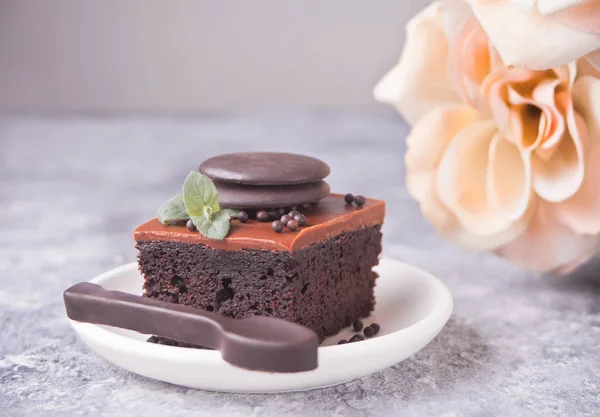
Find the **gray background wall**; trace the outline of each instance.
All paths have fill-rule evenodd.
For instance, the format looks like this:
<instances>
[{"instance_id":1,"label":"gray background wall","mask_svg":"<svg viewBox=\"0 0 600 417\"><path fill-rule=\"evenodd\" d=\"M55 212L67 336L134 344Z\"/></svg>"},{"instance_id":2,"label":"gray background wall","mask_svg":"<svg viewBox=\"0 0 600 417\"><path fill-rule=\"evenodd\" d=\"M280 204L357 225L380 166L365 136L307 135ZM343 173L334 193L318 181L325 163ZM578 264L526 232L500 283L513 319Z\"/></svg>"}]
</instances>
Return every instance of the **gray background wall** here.
<instances>
[{"instance_id":1,"label":"gray background wall","mask_svg":"<svg viewBox=\"0 0 600 417\"><path fill-rule=\"evenodd\" d=\"M312 106L375 106L371 93L374 83L398 58L404 39L404 23L426 4L427 0L146 0L0 0L0 111L15 111L188 112L235 107Z\"/></svg>"}]
</instances>

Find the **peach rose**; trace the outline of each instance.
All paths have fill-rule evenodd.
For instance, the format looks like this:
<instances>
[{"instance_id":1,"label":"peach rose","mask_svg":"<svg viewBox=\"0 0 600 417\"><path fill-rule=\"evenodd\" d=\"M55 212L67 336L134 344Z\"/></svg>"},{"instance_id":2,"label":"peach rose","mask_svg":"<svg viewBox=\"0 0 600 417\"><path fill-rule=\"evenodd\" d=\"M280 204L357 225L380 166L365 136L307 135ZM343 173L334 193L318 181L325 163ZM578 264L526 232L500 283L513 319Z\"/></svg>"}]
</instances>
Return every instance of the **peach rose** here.
<instances>
[{"instance_id":1,"label":"peach rose","mask_svg":"<svg viewBox=\"0 0 600 417\"><path fill-rule=\"evenodd\" d=\"M424 216L448 239L476 250L491 250L521 265L539 270L567 270L588 258L599 248L600 238L600 74L585 58L544 71L506 68L496 50L490 47L488 36L468 5L458 0L447 0L431 4L408 24L405 49L398 64L375 87L375 98L393 104L413 128L407 140L406 169L408 191L419 203ZM500 3L488 0L481 4Z\"/></svg>"}]
</instances>

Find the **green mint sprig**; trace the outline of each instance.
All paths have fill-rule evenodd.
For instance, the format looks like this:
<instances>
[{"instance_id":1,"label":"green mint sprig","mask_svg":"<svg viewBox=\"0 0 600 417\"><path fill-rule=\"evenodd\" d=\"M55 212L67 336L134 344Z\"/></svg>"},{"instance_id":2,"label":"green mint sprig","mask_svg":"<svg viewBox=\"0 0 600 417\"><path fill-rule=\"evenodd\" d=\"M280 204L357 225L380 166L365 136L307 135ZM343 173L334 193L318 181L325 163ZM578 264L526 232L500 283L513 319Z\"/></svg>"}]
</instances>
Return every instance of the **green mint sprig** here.
<instances>
[{"instance_id":1,"label":"green mint sprig","mask_svg":"<svg viewBox=\"0 0 600 417\"><path fill-rule=\"evenodd\" d=\"M162 204L158 211L158 218L160 222L167 225L178 224L191 219L194 224L202 235L208 238L222 240L227 236L230 228L230 220L237 217L237 211L229 209L221 209L218 203L218 193L214 184L209 178L197 172L192 171L186 178L183 187L183 194L176 196Z\"/></svg>"},{"instance_id":2,"label":"green mint sprig","mask_svg":"<svg viewBox=\"0 0 600 417\"><path fill-rule=\"evenodd\" d=\"M183 224L190 218L186 210L182 195L179 194L174 197L168 200L161 205L158 210L157 215L160 222L166 225Z\"/></svg>"}]
</instances>

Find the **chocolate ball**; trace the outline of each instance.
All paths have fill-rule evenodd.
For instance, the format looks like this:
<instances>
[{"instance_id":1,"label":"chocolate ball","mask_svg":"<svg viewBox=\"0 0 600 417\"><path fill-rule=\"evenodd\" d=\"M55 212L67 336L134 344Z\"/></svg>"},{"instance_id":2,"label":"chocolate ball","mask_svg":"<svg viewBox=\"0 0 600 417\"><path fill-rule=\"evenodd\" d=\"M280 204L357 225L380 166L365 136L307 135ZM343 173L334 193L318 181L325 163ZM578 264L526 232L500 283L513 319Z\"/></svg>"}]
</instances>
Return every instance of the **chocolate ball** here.
<instances>
[{"instance_id":1,"label":"chocolate ball","mask_svg":"<svg viewBox=\"0 0 600 417\"><path fill-rule=\"evenodd\" d=\"M283 225L283 226L287 226L288 222L293 219L292 218L292 217L286 214L281 217L280 220Z\"/></svg>"},{"instance_id":2,"label":"chocolate ball","mask_svg":"<svg viewBox=\"0 0 600 417\"><path fill-rule=\"evenodd\" d=\"M187 229L191 231L196 231L197 229L195 225L191 219L189 219L186 224Z\"/></svg>"},{"instance_id":3,"label":"chocolate ball","mask_svg":"<svg viewBox=\"0 0 600 417\"><path fill-rule=\"evenodd\" d=\"M364 338L363 336L359 334L355 334L349 341L351 342L362 341L364 340Z\"/></svg>"},{"instance_id":4,"label":"chocolate ball","mask_svg":"<svg viewBox=\"0 0 600 417\"><path fill-rule=\"evenodd\" d=\"M299 226L305 226L306 224L306 217L302 214L297 214L299 215L295 215L293 219L298 222Z\"/></svg>"},{"instance_id":5,"label":"chocolate ball","mask_svg":"<svg viewBox=\"0 0 600 417\"><path fill-rule=\"evenodd\" d=\"M274 221L273 221L271 226L272 230L276 232L276 233L280 233L282 232L284 227L280 220L276 220Z\"/></svg>"},{"instance_id":6,"label":"chocolate ball","mask_svg":"<svg viewBox=\"0 0 600 417\"><path fill-rule=\"evenodd\" d=\"M260 212L259 210L256 216L258 221L262 222L266 222L270 220L270 219L269 215L267 211L261 210Z\"/></svg>"},{"instance_id":7,"label":"chocolate ball","mask_svg":"<svg viewBox=\"0 0 600 417\"><path fill-rule=\"evenodd\" d=\"M290 219L287 224L287 228L291 231L295 231L298 227L298 223L296 220Z\"/></svg>"},{"instance_id":8,"label":"chocolate ball","mask_svg":"<svg viewBox=\"0 0 600 417\"><path fill-rule=\"evenodd\" d=\"M240 211L237 218L241 223L245 223L248 221L249 217L248 213L244 211Z\"/></svg>"}]
</instances>

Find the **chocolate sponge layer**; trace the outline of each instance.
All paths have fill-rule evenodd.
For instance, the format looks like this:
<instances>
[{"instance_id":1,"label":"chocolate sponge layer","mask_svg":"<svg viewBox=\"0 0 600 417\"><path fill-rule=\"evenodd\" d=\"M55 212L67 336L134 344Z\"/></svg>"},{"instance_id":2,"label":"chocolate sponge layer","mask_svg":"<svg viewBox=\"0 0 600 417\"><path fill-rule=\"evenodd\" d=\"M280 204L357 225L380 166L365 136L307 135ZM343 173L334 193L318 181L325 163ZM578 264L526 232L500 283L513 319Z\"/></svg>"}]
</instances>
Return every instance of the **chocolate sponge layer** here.
<instances>
[{"instance_id":1,"label":"chocolate sponge layer","mask_svg":"<svg viewBox=\"0 0 600 417\"><path fill-rule=\"evenodd\" d=\"M254 315L269 315L292 321L307 326L317 333L321 341L326 337L335 334L358 318L367 316L374 307L373 291L377 274L371 270L377 263L381 248L380 225L343 233L295 252L258 250L215 250L200 244L165 241L137 241L139 267L145 279L144 296L176 303L184 304L209 311L214 311L233 318L242 318ZM156 342L179 344L157 338L151 339Z\"/></svg>"}]
</instances>

